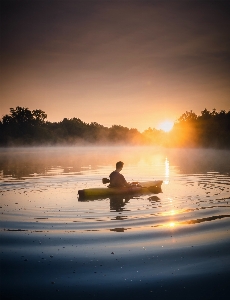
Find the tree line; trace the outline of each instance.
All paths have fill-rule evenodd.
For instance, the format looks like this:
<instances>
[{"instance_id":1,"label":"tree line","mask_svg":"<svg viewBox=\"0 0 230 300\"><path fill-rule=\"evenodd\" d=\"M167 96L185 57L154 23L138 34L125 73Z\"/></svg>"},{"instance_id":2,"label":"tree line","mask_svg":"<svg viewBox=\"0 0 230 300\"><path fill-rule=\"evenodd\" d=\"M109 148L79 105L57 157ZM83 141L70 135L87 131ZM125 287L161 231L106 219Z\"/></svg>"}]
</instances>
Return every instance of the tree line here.
<instances>
[{"instance_id":1,"label":"tree line","mask_svg":"<svg viewBox=\"0 0 230 300\"><path fill-rule=\"evenodd\" d=\"M47 121L47 114L40 109L32 110L32 111L27 108L17 106L16 108L10 108L10 113L3 116L0 122L0 146L20 146L24 145L28 146L43 145L61 145L88 144L122 144L145 145L158 145L170 147L207 147L230 148L230 111L227 112L222 110L218 113L215 109L211 112L205 109L201 112L201 115L197 115L192 111L184 113L175 123L173 128L169 133L153 128L149 128L141 133L135 128L129 128L119 125L114 125L110 127L106 127L95 122L88 123L84 122L78 118L65 118L59 122L51 122Z\"/></svg>"},{"instance_id":2,"label":"tree line","mask_svg":"<svg viewBox=\"0 0 230 300\"><path fill-rule=\"evenodd\" d=\"M190 147L219 148L230 148L230 111L226 112L224 109L217 113L216 109L209 111L205 108L200 115L196 115L193 111L183 113L174 125L172 132L171 131L170 144L182 147L188 146Z\"/></svg>"}]
</instances>

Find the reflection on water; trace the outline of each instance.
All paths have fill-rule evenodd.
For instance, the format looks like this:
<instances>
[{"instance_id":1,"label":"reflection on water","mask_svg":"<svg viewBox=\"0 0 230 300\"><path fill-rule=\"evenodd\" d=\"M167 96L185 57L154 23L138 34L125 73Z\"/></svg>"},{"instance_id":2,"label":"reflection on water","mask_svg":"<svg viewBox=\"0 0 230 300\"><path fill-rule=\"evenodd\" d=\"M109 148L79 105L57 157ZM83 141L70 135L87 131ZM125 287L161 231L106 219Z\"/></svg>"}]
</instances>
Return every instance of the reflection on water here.
<instances>
[{"instance_id":1,"label":"reflection on water","mask_svg":"<svg viewBox=\"0 0 230 300\"><path fill-rule=\"evenodd\" d=\"M109 197L110 201L110 211L115 211L117 212L124 211L125 206L129 201L129 200L133 198L129 196L124 197L119 195L115 195L117 196L113 196Z\"/></svg>"},{"instance_id":2,"label":"reflection on water","mask_svg":"<svg viewBox=\"0 0 230 300\"><path fill-rule=\"evenodd\" d=\"M31 299L36 295L38 299L48 298L65 299L98 299L117 298L121 295L125 295L125 299L168 299L172 294L174 299L226 299L225 292L229 285L230 178L230 151L170 149L155 149L150 147L72 148L37 148L0 150L0 187L1 205L0 233L1 247L0 256L3 293L9 298ZM125 162L122 172L128 181L142 181L163 180L162 193L145 195L119 196L96 200L78 201L78 190L91 187L103 187L101 178L106 177L115 169L115 163L120 160ZM106 296L104 286L111 288ZM25 281L28 288L25 292ZM94 295L85 291L93 291ZM220 290L224 291L220 297Z\"/></svg>"},{"instance_id":3,"label":"reflection on water","mask_svg":"<svg viewBox=\"0 0 230 300\"><path fill-rule=\"evenodd\" d=\"M109 230L121 232L136 230L169 226L171 228L180 227L229 218L230 210L230 200L229 196L230 178L229 174L230 158L229 151L169 149L157 149L149 147L106 147L91 148L79 147L72 147L68 148L38 148L0 149L0 178L2 202L1 208L2 214L2 228L13 230L18 226L23 229L31 224L36 227L43 226L50 229L51 223L67 224L68 230ZM122 159L125 163L123 173L128 181L138 181L163 180L163 192L160 196L150 195L141 195L133 197L127 197L117 196L102 200L82 202L77 201L77 191L84 188L95 187L102 187L101 177L108 177L109 173L115 168L115 162ZM37 224L33 224L32 220L36 220Z\"/></svg>"},{"instance_id":4,"label":"reflection on water","mask_svg":"<svg viewBox=\"0 0 230 300\"><path fill-rule=\"evenodd\" d=\"M169 183L169 168L170 170L169 166L169 162L166 156L165 163L165 178L164 183L167 184Z\"/></svg>"}]
</instances>

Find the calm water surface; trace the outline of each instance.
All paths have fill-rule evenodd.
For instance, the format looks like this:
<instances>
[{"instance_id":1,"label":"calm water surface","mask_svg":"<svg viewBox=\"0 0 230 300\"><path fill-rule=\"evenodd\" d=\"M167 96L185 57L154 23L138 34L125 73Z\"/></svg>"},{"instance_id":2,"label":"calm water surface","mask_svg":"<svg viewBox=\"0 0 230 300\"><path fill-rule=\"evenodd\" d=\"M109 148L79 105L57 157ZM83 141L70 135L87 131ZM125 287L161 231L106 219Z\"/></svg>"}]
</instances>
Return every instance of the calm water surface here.
<instances>
[{"instance_id":1,"label":"calm water surface","mask_svg":"<svg viewBox=\"0 0 230 300\"><path fill-rule=\"evenodd\" d=\"M1 288L3 295L19 299L30 299L31 295L36 298L53 297L62 299L63 295L73 298L78 296L82 299L110 297L126 299L136 299L142 296L152 299L165 299L175 292L177 299L218 299L226 299L229 295L229 288L227 282L229 278L230 254L230 151L218 150L178 149L158 149L150 147L78 147L54 148L0 149L1 241ZM118 160L122 160L125 164L122 172L128 181L163 180L162 188L163 193L156 195L139 195L131 197L78 201L78 190L91 187L102 187L101 177L108 177ZM199 293L193 286L200 287Z\"/></svg>"}]
</instances>

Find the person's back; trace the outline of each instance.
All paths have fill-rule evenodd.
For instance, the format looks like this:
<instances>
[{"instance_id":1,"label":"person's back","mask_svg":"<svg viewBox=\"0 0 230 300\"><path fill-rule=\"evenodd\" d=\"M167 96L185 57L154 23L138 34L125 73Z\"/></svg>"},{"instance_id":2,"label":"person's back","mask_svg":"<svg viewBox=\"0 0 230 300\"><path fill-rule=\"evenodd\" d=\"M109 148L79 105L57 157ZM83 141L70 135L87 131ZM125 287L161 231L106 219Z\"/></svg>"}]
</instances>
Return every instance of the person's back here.
<instances>
[{"instance_id":1,"label":"person's back","mask_svg":"<svg viewBox=\"0 0 230 300\"><path fill-rule=\"evenodd\" d=\"M122 170L124 163L120 161L116 163L116 170L111 173L109 177L110 177L110 183L109 187L119 188L123 187L127 187L131 186L127 182L122 174L120 174L121 169Z\"/></svg>"}]
</instances>

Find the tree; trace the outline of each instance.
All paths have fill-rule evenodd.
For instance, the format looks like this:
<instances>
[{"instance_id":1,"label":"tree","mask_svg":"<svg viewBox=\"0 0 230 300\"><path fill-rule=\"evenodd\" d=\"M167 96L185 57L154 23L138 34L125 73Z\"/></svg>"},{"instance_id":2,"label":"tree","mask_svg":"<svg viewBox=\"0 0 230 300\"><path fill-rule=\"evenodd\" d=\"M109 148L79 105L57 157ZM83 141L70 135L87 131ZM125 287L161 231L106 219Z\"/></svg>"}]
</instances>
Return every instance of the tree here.
<instances>
[{"instance_id":1,"label":"tree","mask_svg":"<svg viewBox=\"0 0 230 300\"><path fill-rule=\"evenodd\" d=\"M2 117L1 133L0 144L30 144L38 142L42 140L44 130L40 127L45 124L45 120L47 116L43 110L37 109L32 111L27 108L17 106L15 109L10 107L10 114Z\"/></svg>"},{"instance_id":2,"label":"tree","mask_svg":"<svg viewBox=\"0 0 230 300\"><path fill-rule=\"evenodd\" d=\"M45 112L39 109L34 110L32 111L33 119L34 120L36 124L40 124L40 125L45 123L45 119L47 118L47 114L45 114Z\"/></svg>"},{"instance_id":3,"label":"tree","mask_svg":"<svg viewBox=\"0 0 230 300\"><path fill-rule=\"evenodd\" d=\"M16 109L12 108L10 108L10 115L7 115L3 116L2 121L3 119L3 124L15 124L20 125L29 124L33 126L33 125L38 124L44 124L47 117L47 116L44 111L43 111L39 109L33 110L32 112L27 108L17 106Z\"/></svg>"},{"instance_id":4,"label":"tree","mask_svg":"<svg viewBox=\"0 0 230 300\"><path fill-rule=\"evenodd\" d=\"M181 115L181 116L176 123L187 122L195 122L197 120L197 116L192 110L189 112L187 111Z\"/></svg>"},{"instance_id":5,"label":"tree","mask_svg":"<svg viewBox=\"0 0 230 300\"><path fill-rule=\"evenodd\" d=\"M18 106L15 109L10 107L10 113L2 117L0 124L0 145L26 145L51 144L76 144L79 142L95 143L130 144L147 144L177 147L213 147L230 148L230 111L221 110L219 113L214 108L211 112L205 108L198 117L193 111L187 111L181 115L170 132L166 133L161 130L150 128L141 133L136 128L129 128L119 125L114 125L109 128L99 124L96 122L86 123L78 118L69 119L65 118L60 122L46 122L47 114L40 109L30 110L27 108Z\"/></svg>"}]
</instances>

